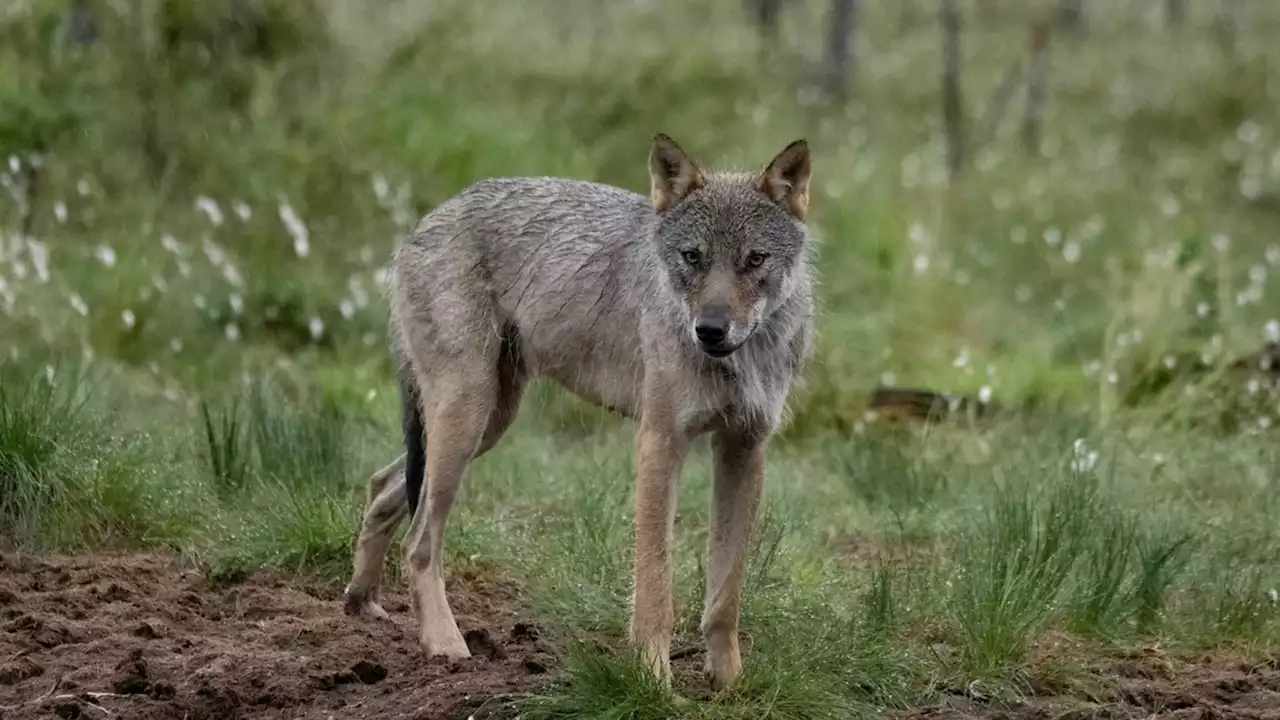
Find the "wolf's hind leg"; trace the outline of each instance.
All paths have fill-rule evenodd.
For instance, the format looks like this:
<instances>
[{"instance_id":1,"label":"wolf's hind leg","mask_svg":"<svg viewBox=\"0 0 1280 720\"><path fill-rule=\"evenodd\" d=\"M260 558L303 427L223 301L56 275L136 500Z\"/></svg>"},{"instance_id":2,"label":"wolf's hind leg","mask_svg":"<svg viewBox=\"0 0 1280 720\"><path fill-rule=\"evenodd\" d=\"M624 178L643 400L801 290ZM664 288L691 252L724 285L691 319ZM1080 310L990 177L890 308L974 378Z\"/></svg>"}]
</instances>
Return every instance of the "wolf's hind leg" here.
<instances>
[{"instance_id":1,"label":"wolf's hind leg","mask_svg":"<svg viewBox=\"0 0 1280 720\"><path fill-rule=\"evenodd\" d=\"M385 619L387 614L378 601L382 572L395 530L408 511L405 486L405 456L401 455L396 461L374 474L368 481L367 496L361 529L353 559L353 575L344 592L344 612L349 615L358 615L367 619Z\"/></svg>"}]
</instances>

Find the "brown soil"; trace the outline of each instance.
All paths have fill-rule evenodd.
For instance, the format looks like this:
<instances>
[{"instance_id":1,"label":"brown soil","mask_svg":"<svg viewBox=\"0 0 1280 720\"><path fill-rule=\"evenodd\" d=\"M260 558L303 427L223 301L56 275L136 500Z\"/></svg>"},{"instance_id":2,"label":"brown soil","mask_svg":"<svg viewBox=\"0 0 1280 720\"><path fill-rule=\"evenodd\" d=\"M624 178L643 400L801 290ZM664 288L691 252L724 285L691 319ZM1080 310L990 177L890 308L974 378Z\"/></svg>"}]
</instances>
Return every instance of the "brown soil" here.
<instances>
[{"instance_id":1,"label":"brown soil","mask_svg":"<svg viewBox=\"0 0 1280 720\"><path fill-rule=\"evenodd\" d=\"M392 622L368 622L343 616L338 591L261 572L231 586L215 586L197 571L161 555L20 556L0 554L0 720L35 718L113 718L215 720L247 718L479 718L512 715L503 700L544 687L554 674L554 649L520 615L513 588L482 568L455 572L449 586L451 603L476 657L460 662L424 658L415 643L404 592L389 592L385 604ZM1256 663L1213 657L1172 657L1153 649L1110 658L1064 638L1036 655L1028 700L1009 704L983 700L981 687L958 688L925 707L894 715L903 720L972 720L978 718L1084 720L1088 718L1133 719L1280 720L1280 661ZM675 661L677 675L693 677L701 663L697 651Z\"/></svg>"},{"instance_id":2,"label":"brown soil","mask_svg":"<svg viewBox=\"0 0 1280 720\"><path fill-rule=\"evenodd\" d=\"M343 615L337 589L286 584L280 577L262 573L230 586L216 587L198 572L160 555L67 557L0 555L0 718L108 718L230 720L241 718L461 718L490 716L510 696L536 690L551 678L552 650L531 626L520 622L512 589L478 571L458 573L448 587L453 608L475 657L461 662L425 658L415 644L405 594L390 591L384 602L392 622L368 622Z\"/></svg>"},{"instance_id":3,"label":"brown soil","mask_svg":"<svg viewBox=\"0 0 1280 720\"><path fill-rule=\"evenodd\" d=\"M1022 702L994 703L974 699L975 692L959 691L945 696L931 707L901 714L902 720L974 720L978 718L1006 720L1030 720L1042 718L1056 720L1280 720L1280 661L1256 663L1204 656L1174 659L1158 651L1146 650L1105 661L1093 661L1087 671L1070 678L1032 677L1031 696Z\"/></svg>"}]
</instances>

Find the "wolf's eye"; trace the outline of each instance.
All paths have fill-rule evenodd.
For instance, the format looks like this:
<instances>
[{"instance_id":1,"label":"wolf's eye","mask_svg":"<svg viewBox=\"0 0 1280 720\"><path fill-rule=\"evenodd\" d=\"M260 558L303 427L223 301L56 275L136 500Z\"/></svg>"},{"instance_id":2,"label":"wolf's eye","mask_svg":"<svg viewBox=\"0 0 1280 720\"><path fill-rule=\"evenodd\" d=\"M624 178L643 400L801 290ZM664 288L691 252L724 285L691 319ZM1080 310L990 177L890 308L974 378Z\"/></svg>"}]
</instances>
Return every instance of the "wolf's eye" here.
<instances>
[{"instance_id":1,"label":"wolf's eye","mask_svg":"<svg viewBox=\"0 0 1280 720\"><path fill-rule=\"evenodd\" d=\"M761 267L768 258L768 254L760 251L756 251L749 254L746 260L746 264L748 268L755 269Z\"/></svg>"},{"instance_id":2,"label":"wolf's eye","mask_svg":"<svg viewBox=\"0 0 1280 720\"><path fill-rule=\"evenodd\" d=\"M681 252L681 254L686 263L692 266L697 266L701 260L701 253L696 249L688 249Z\"/></svg>"}]
</instances>

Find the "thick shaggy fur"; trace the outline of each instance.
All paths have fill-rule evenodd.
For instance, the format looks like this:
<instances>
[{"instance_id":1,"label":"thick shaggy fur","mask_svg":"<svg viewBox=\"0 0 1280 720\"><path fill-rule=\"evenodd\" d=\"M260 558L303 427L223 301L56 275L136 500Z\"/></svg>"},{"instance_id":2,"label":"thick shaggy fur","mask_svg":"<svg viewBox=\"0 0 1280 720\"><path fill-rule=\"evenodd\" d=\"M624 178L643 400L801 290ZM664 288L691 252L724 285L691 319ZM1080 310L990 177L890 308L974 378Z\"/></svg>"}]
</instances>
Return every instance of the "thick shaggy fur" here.
<instances>
[{"instance_id":1,"label":"thick shaggy fur","mask_svg":"<svg viewBox=\"0 0 1280 720\"><path fill-rule=\"evenodd\" d=\"M761 493L766 442L782 420L790 391L810 352L814 308L806 226L810 154L803 140L793 143L758 173L706 173L667 137L655 136L649 159L652 190L649 198L607 185L554 178L494 179L476 184L429 213L395 255L390 292L392 345L400 362L406 455L372 476L353 577L346 594L347 613L386 617L376 600L379 579L394 529L407 514L413 517L403 548L422 645L428 653L464 658L469 653L444 595L443 545L445 523L468 463L494 445L515 417L523 390L533 378L548 377L578 396L637 420L636 567L631 634L656 674L668 679L672 625L671 556L676 486L686 451L695 436L713 432L714 471L706 605L702 626L708 646L707 671L716 688L731 683L741 671L737 627L746 555Z\"/></svg>"}]
</instances>

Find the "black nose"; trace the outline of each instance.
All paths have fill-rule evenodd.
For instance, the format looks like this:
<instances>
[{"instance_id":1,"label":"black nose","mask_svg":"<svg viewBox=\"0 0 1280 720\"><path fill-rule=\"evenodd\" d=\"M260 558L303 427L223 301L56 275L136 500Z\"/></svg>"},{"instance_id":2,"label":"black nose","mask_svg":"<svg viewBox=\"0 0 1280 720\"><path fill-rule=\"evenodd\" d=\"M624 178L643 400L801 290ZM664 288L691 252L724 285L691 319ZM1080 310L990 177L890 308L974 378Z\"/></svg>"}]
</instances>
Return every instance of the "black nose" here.
<instances>
[{"instance_id":1,"label":"black nose","mask_svg":"<svg viewBox=\"0 0 1280 720\"><path fill-rule=\"evenodd\" d=\"M696 321L694 330L697 338L704 345L713 347L722 345L727 339L730 323L727 313L716 309L703 312Z\"/></svg>"}]
</instances>

